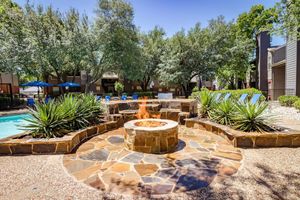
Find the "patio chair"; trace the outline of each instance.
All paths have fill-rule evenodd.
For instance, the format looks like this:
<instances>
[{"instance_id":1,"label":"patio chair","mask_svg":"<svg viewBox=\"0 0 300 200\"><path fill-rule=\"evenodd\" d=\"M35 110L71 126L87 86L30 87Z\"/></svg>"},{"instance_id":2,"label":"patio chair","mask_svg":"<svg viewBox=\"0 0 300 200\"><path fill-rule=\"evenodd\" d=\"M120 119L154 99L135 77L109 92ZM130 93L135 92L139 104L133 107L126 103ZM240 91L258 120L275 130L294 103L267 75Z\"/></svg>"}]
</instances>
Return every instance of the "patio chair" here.
<instances>
[{"instance_id":1,"label":"patio chair","mask_svg":"<svg viewBox=\"0 0 300 200\"><path fill-rule=\"evenodd\" d=\"M244 93L246 94L242 94L239 99L238 102L241 103L245 102L245 101L248 96L248 94Z\"/></svg>"},{"instance_id":2,"label":"patio chair","mask_svg":"<svg viewBox=\"0 0 300 200\"><path fill-rule=\"evenodd\" d=\"M133 100L138 100L138 94L133 94L132 96Z\"/></svg>"},{"instance_id":3,"label":"patio chair","mask_svg":"<svg viewBox=\"0 0 300 200\"><path fill-rule=\"evenodd\" d=\"M96 100L99 101L103 100L102 99L102 97L100 96L96 96Z\"/></svg>"},{"instance_id":4,"label":"patio chair","mask_svg":"<svg viewBox=\"0 0 300 200\"><path fill-rule=\"evenodd\" d=\"M218 102L219 102L220 98L222 94L220 93L216 93L215 97L215 101Z\"/></svg>"},{"instance_id":5,"label":"patio chair","mask_svg":"<svg viewBox=\"0 0 300 200\"><path fill-rule=\"evenodd\" d=\"M48 96L45 98L45 102L46 104L49 103L50 100L51 102L52 98Z\"/></svg>"},{"instance_id":6,"label":"patio chair","mask_svg":"<svg viewBox=\"0 0 300 200\"><path fill-rule=\"evenodd\" d=\"M261 96L263 95L261 94L254 94L251 99L250 102L252 104L256 104Z\"/></svg>"},{"instance_id":7,"label":"patio chair","mask_svg":"<svg viewBox=\"0 0 300 200\"><path fill-rule=\"evenodd\" d=\"M226 101L230 98L231 94L232 93L226 93L226 94L223 99L225 101Z\"/></svg>"},{"instance_id":8,"label":"patio chair","mask_svg":"<svg viewBox=\"0 0 300 200\"><path fill-rule=\"evenodd\" d=\"M127 95L123 95L120 97L122 98L120 99L124 101L127 100Z\"/></svg>"},{"instance_id":9,"label":"patio chair","mask_svg":"<svg viewBox=\"0 0 300 200\"><path fill-rule=\"evenodd\" d=\"M28 98L27 101L27 106L33 107L35 104L35 102L33 98Z\"/></svg>"},{"instance_id":10,"label":"patio chair","mask_svg":"<svg viewBox=\"0 0 300 200\"><path fill-rule=\"evenodd\" d=\"M105 101L108 102L111 100L111 96L105 96Z\"/></svg>"}]
</instances>

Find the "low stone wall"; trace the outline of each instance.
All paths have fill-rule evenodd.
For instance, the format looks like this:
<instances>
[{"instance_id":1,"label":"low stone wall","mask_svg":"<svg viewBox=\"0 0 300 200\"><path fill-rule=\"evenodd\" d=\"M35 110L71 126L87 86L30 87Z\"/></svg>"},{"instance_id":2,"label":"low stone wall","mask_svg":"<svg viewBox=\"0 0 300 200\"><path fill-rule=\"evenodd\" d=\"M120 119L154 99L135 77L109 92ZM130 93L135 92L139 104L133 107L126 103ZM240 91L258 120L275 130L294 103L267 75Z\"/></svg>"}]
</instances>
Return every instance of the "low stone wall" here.
<instances>
[{"instance_id":1,"label":"low stone wall","mask_svg":"<svg viewBox=\"0 0 300 200\"><path fill-rule=\"evenodd\" d=\"M66 135L60 138L41 139L37 138L30 138L26 137L26 134L21 134L2 139L0 141L0 155L4 155L27 154L59 154L70 153L80 144L84 141L94 136L114 129L119 127L118 122L114 121L110 121L98 125L81 130L74 132L69 133Z\"/></svg>"},{"instance_id":2,"label":"low stone wall","mask_svg":"<svg viewBox=\"0 0 300 200\"><path fill-rule=\"evenodd\" d=\"M132 120L137 119L135 115L138 111L140 103L147 107L148 112L155 115L159 114L161 119L167 119L175 121L181 124L185 124L185 119L197 116L198 111L197 108L197 101L193 99L171 99L167 100L161 99L163 100L157 99L151 99L147 100L138 100L116 101L112 101L106 103L107 108L108 120L111 120L111 118L122 117L124 122Z\"/></svg>"},{"instance_id":3,"label":"low stone wall","mask_svg":"<svg viewBox=\"0 0 300 200\"><path fill-rule=\"evenodd\" d=\"M253 132L243 132L235 130L229 127L212 122L206 119L193 118L191 119L186 119L186 126L189 127L209 131L221 136L229 141L232 145L236 147L249 148L256 148L279 147L300 147L300 131L289 130L282 132L267 132L263 133Z\"/></svg>"}]
</instances>

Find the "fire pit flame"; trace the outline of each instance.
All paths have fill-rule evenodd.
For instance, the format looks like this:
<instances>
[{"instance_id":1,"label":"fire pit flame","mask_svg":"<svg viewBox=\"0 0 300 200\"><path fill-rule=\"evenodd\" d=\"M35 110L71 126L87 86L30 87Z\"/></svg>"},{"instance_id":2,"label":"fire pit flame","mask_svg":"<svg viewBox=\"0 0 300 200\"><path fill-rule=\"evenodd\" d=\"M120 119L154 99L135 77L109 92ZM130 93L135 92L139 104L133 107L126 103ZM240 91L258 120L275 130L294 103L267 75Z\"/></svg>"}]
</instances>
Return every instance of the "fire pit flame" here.
<instances>
[{"instance_id":1,"label":"fire pit flame","mask_svg":"<svg viewBox=\"0 0 300 200\"><path fill-rule=\"evenodd\" d=\"M147 104L146 99L147 101L147 97L145 97L142 102L143 103L139 104L139 109L137 114L136 115L137 119L150 119L148 118L160 119L160 114L150 114L147 109ZM148 125L146 124L150 122L145 122L147 127L153 127L150 125Z\"/></svg>"}]
</instances>

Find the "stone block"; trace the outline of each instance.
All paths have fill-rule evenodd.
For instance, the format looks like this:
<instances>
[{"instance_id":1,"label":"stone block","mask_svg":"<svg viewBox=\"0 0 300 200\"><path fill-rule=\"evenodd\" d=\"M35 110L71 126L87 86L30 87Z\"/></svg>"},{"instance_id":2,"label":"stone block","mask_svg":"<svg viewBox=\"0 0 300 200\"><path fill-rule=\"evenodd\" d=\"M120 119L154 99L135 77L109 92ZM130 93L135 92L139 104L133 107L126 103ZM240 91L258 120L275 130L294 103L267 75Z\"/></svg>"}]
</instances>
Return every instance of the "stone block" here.
<instances>
[{"instance_id":1,"label":"stone block","mask_svg":"<svg viewBox=\"0 0 300 200\"><path fill-rule=\"evenodd\" d=\"M251 137L237 137L236 139L235 137L235 141L234 145L237 147L246 147L250 148L248 147L253 147L253 141Z\"/></svg>"},{"instance_id":2,"label":"stone block","mask_svg":"<svg viewBox=\"0 0 300 200\"><path fill-rule=\"evenodd\" d=\"M293 138L289 135L284 135L286 136L282 135L278 135L278 136L276 144L277 147L292 147L292 140Z\"/></svg>"},{"instance_id":3,"label":"stone block","mask_svg":"<svg viewBox=\"0 0 300 200\"><path fill-rule=\"evenodd\" d=\"M40 154L55 153L56 148L56 144L48 144L44 143L46 144L33 144L33 148L32 152L35 153Z\"/></svg>"},{"instance_id":4,"label":"stone block","mask_svg":"<svg viewBox=\"0 0 300 200\"><path fill-rule=\"evenodd\" d=\"M55 153L69 153L71 151L69 142L61 142L63 143L59 143L56 145L56 149Z\"/></svg>"},{"instance_id":5,"label":"stone block","mask_svg":"<svg viewBox=\"0 0 300 200\"><path fill-rule=\"evenodd\" d=\"M271 135L269 136L264 136L256 137L255 142L255 146L258 147L275 147L276 145L277 138Z\"/></svg>"},{"instance_id":6,"label":"stone block","mask_svg":"<svg viewBox=\"0 0 300 200\"><path fill-rule=\"evenodd\" d=\"M83 130L78 133L79 135L79 140L80 142L84 140L86 137L87 139L87 131L85 130Z\"/></svg>"},{"instance_id":7,"label":"stone block","mask_svg":"<svg viewBox=\"0 0 300 200\"><path fill-rule=\"evenodd\" d=\"M90 137L96 134L97 134L97 127L95 126L93 127L87 128L87 137Z\"/></svg>"},{"instance_id":8,"label":"stone block","mask_svg":"<svg viewBox=\"0 0 300 200\"><path fill-rule=\"evenodd\" d=\"M181 102L177 101L172 101L168 103L170 104L169 105L168 108L173 109L181 109Z\"/></svg>"},{"instance_id":9,"label":"stone block","mask_svg":"<svg viewBox=\"0 0 300 200\"><path fill-rule=\"evenodd\" d=\"M0 144L0 154L4 155L11 154L11 152L9 146L10 145Z\"/></svg>"},{"instance_id":10,"label":"stone block","mask_svg":"<svg viewBox=\"0 0 300 200\"><path fill-rule=\"evenodd\" d=\"M146 137L145 145L148 146L156 146L156 137Z\"/></svg>"},{"instance_id":11,"label":"stone block","mask_svg":"<svg viewBox=\"0 0 300 200\"><path fill-rule=\"evenodd\" d=\"M129 107L128 103L124 102L120 103L119 104L119 111L126 110L130 109L130 105Z\"/></svg>"},{"instance_id":12,"label":"stone block","mask_svg":"<svg viewBox=\"0 0 300 200\"><path fill-rule=\"evenodd\" d=\"M72 139L72 143L71 147L73 148L77 146L80 142L80 137L78 133L77 135L75 135Z\"/></svg>"},{"instance_id":13,"label":"stone block","mask_svg":"<svg viewBox=\"0 0 300 200\"><path fill-rule=\"evenodd\" d=\"M11 145L10 147L12 154L32 154L32 145L30 144L17 144L15 145Z\"/></svg>"},{"instance_id":14,"label":"stone block","mask_svg":"<svg viewBox=\"0 0 300 200\"><path fill-rule=\"evenodd\" d=\"M168 147L167 138L165 137L161 138L160 139L160 151L163 152L167 152L168 151Z\"/></svg>"},{"instance_id":15,"label":"stone block","mask_svg":"<svg viewBox=\"0 0 300 200\"><path fill-rule=\"evenodd\" d=\"M139 135L141 136L135 136L134 141L134 146L145 146L146 142L145 144L145 138L147 138L143 135Z\"/></svg>"},{"instance_id":16,"label":"stone block","mask_svg":"<svg viewBox=\"0 0 300 200\"><path fill-rule=\"evenodd\" d=\"M106 130L108 131L115 130L113 129L117 128L117 122L113 121L109 122L104 123L106 124Z\"/></svg>"},{"instance_id":17,"label":"stone block","mask_svg":"<svg viewBox=\"0 0 300 200\"><path fill-rule=\"evenodd\" d=\"M181 105L181 111L184 112L190 112L190 103L186 102L182 102Z\"/></svg>"},{"instance_id":18,"label":"stone block","mask_svg":"<svg viewBox=\"0 0 300 200\"><path fill-rule=\"evenodd\" d=\"M300 147L300 136L298 137L294 137L292 141L292 146L295 147Z\"/></svg>"},{"instance_id":19,"label":"stone block","mask_svg":"<svg viewBox=\"0 0 300 200\"><path fill-rule=\"evenodd\" d=\"M101 124L97 126L97 133L100 134L105 132L106 130L106 125L105 124Z\"/></svg>"},{"instance_id":20,"label":"stone block","mask_svg":"<svg viewBox=\"0 0 300 200\"><path fill-rule=\"evenodd\" d=\"M212 131L212 125L208 124L205 124L204 126L206 130L207 131L213 132Z\"/></svg>"},{"instance_id":21,"label":"stone block","mask_svg":"<svg viewBox=\"0 0 300 200\"><path fill-rule=\"evenodd\" d=\"M168 150L171 150L172 149L177 145L178 141L177 142L176 137L170 137L167 139L168 145Z\"/></svg>"},{"instance_id":22,"label":"stone block","mask_svg":"<svg viewBox=\"0 0 300 200\"><path fill-rule=\"evenodd\" d=\"M151 147L145 146L133 146L134 149L132 150L145 153L150 153L151 151Z\"/></svg>"},{"instance_id":23,"label":"stone block","mask_svg":"<svg viewBox=\"0 0 300 200\"><path fill-rule=\"evenodd\" d=\"M190 128L194 127L195 122L191 120L186 120L185 125L187 128Z\"/></svg>"}]
</instances>

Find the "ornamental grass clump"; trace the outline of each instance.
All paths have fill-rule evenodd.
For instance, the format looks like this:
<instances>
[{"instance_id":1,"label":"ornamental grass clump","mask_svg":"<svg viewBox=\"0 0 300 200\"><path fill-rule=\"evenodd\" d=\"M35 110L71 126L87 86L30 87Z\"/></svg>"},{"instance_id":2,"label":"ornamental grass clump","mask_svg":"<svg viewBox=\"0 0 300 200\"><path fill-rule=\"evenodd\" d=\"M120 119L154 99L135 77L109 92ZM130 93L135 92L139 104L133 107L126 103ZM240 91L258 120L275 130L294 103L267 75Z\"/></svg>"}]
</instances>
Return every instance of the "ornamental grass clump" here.
<instances>
[{"instance_id":1,"label":"ornamental grass clump","mask_svg":"<svg viewBox=\"0 0 300 200\"><path fill-rule=\"evenodd\" d=\"M233 123L232 124L233 128L236 129L246 132L258 131L259 132L270 131L274 131L275 129L271 126L271 122L272 122L274 118L265 112L268 106L269 105L265 102L264 102L253 104L249 102L245 103L236 103L234 107L235 107L235 112L231 119Z\"/></svg>"},{"instance_id":2,"label":"ornamental grass clump","mask_svg":"<svg viewBox=\"0 0 300 200\"><path fill-rule=\"evenodd\" d=\"M103 107L99 101L92 95L79 95L75 96L70 94L68 94L55 101L51 101L47 104L41 103L36 104L35 109L30 109L31 118L27 119L28 123L27 125L24 125L24 129L29 131L29 132L33 137L50 138L57 137L61 137L67 133L76 130L82 129L100 122L101 121L100 116L104 111Z\"/></svg>"}]
</instances>

